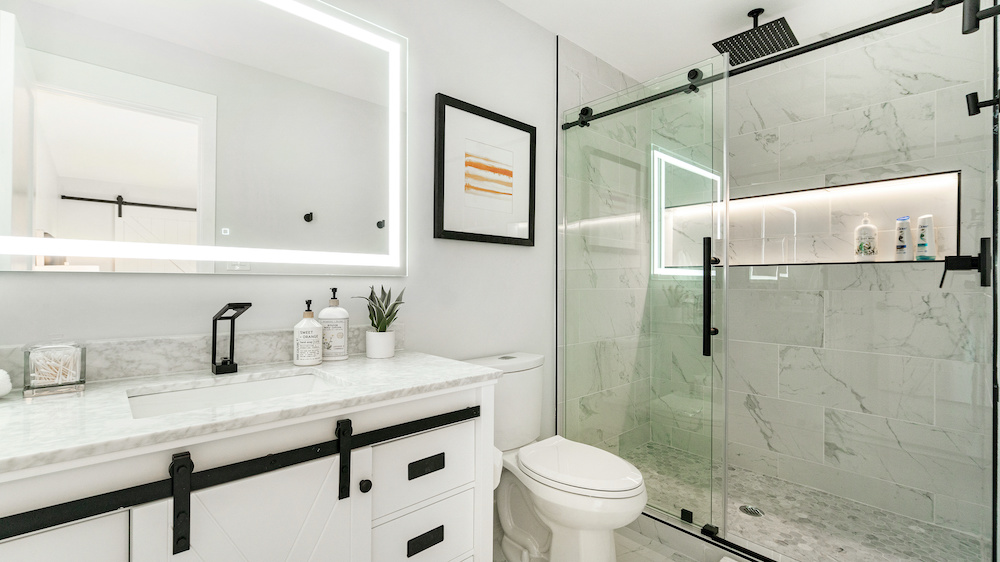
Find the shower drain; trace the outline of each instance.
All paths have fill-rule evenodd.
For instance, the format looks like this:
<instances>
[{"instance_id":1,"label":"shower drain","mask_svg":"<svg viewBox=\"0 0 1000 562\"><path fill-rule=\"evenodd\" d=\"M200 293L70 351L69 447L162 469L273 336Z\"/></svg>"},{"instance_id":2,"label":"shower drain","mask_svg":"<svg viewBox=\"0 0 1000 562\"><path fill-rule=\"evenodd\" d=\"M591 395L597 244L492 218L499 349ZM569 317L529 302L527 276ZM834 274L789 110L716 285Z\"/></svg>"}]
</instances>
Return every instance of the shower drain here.
<instances>
[{"instance_id":1,"label":"shower drain","mask_svg":"<svg viewBox=\"0 0 1000 562\"><path fill-rule=\"evenodd\" d=\"M760 517L764 515L763 511L753 506L745 505L739 506L739 511L747 515L754 517Z\"/></svg>"}]
</instances>

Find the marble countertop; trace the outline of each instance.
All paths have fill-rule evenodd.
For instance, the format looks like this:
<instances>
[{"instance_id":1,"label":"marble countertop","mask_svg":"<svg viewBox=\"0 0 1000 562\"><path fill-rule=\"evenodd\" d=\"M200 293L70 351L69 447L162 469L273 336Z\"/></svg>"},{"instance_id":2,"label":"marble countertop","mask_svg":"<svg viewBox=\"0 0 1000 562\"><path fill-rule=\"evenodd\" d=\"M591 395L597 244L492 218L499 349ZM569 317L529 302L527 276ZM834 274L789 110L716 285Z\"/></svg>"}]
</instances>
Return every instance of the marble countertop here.
<instances>
[{"instance_id":1,"label":"marble countertop","mask_svg":"<svg viewBox=\"0 0 1000 562\"><path fill-rule=\"evenodd\" d=\"M491 381L501 376L501 371L481 366L415 352L399 352L394 358L373 360L354 354L347 361L327 362L315 367L295 367L289 363L243 367L236 374L213 376L209 370L87 383L85 393L42 397L27 401L16 391L0 399L0 474L219 432L359 406ZM230 405L133 419L128 397L158 391L224 384L291 375L304 372L316 373L326 384L323 390Z\"/></svg>"}]
</instances>

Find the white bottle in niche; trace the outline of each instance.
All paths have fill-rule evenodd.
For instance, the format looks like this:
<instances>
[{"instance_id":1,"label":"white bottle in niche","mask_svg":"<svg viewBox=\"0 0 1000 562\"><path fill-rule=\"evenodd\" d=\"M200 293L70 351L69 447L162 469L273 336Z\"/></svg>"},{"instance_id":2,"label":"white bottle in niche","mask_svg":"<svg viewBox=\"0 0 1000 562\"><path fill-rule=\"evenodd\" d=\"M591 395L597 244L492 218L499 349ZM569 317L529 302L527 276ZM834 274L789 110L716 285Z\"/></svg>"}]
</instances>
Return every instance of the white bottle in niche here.
<instances>
[{"instance_id":1,"label":"white bottle in niche","mask_svg":"<svg viewBox=\"0 0 1000 562\"><path fill-rule=\"evenodd\" d=\"M856 261L861 262L872 262L876 261L878 250L878 231L876 226L872 224L869 218L869 213L864 213L862 224L855 228L855 253Z\"/></svg>"},{"instance_id":2,"label":"white bottle in niche","mask_svg":"<svg viewBox=\"0 0 1000 562\"><path fill-rule=\"evenodd\" d=\"M933 215L929 214L918 217L918 228L916 250L916 260L921 261L932 261L936 259L936 244L933 219Z\"/></svg>"},{"instance_id":3,"label":"white bottle in niche","mask_svg":"<svg viewBox=\"0 0 1000 562\"><path fill-rule=\"evenodd\" d=\"M349 313L343 308L339 306L339 299L337 299L337 288L331 288L332 294L328 307L322 309L318 314L317 318L323 329L322 342L322 361L339 360L344 360L348 358Z\"/></svg>"},{"instance_id":4,"label":"white bottle in niche","mask_svg":"<svg viewBox=\"0 0 1000 562\"><path fill-rule=\"evenodd\" d=\"M306 309L303 314L303 319L293 327L294 340L293 359L293 364L299 366L308 366L319 365L322 361L322 342L323 326L314 318L314 314L311 310L311 300L306 300Z\"/></svg>"},{"instance_id":5,"label":"white bottle in niche","mask_svg":"<svg viewBox=\"0 0 1000 562\"><path fill-rule=\"evenodd\" d=\"M909 216L905 216L897 219L896 224L896 238L895 261L912 261L914 256Z\"/></svg>"}]
</instances>

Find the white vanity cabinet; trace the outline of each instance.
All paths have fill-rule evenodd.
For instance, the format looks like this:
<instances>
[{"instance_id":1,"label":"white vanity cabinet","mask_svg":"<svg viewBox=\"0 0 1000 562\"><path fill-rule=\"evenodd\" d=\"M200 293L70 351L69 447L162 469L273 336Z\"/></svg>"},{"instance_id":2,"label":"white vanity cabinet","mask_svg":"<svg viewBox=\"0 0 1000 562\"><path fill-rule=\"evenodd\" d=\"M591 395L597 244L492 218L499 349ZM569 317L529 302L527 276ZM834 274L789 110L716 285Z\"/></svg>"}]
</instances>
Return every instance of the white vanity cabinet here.
<instances>
[{"instance_id":1,"label":"white vanity cabinet","mask_svg":"<svg viewBox=\"0 0 1000 562\"><path fill-rule=\"evenodd\" d=\"M19 537L0 543L0 560L7 562L29 561L34 562L71 560L75 562L129 562L129 514L125 512L117 512Z\"/></svg>"},{"instance_id":2,"label":"white vanity cabinet","mask_svg":"<svg viewBox=\"0 0 1000 562\"><path fill-rule=\"evenodd\" d=\"M414 396L376 401L336 411L323 412L191 437L85 460L64 468L42 467L21 478L0 473L0 499L0 518L153 484L167 486L157 499L88 519L0 541L0 561L9 562L52 560L167 562L244 560L248 561L429 562L460 562L490 559L492 547L492 506L493 384L488 382ZM168 467L178 455L188 455L194 465L188 511L180 515L189 520L189 548L175 554L175 507ZM350 419L349 471L344 466L343 438L338 438L337 426ZM235 471L237 476L216 481L205 476L215 471ZM275 467L243 473L243 467L271 463L281 459ZM316 452L309 460L284 461L300 451ZM341 499L341 474L349 473L348 496Z\"/></svg>"},{"instance_id":3,"label":"white vanity cabinet","mask_svg":"<svg viewBox=\"0 0 1000 562\"><path fill-rule=\"evenodd\" d=\"M131 560L148 562L236 560L267 562L279 560L366 562L371 559L367 536L370 532L370 502L367 496L356 492L344 500L338 500L340 455L335 455L193 492L190 501L190 549L173 555L173 500L163 500L134 507L131 514ZM352 481L367 474L371 455L370 447L352 451Z\"/></svg>"}]
</instances>

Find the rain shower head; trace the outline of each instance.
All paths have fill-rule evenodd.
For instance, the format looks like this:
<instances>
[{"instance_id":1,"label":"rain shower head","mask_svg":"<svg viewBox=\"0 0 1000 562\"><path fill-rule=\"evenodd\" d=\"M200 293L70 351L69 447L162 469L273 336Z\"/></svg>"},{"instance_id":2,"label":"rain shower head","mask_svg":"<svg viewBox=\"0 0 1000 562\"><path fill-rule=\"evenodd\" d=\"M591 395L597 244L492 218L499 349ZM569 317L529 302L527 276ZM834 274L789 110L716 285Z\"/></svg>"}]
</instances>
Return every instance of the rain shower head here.
<instances>
[{"instance_id":1,"label":"rain shower head","mask_svg":"<svg viewBox=\"0 0 1000 562\"><path fill-rule=\"evenodd\" d=\"M752 9L747 15L753 19L754 28L714 43L713 46L721 53L730 52L730 64L734 66L775 53L799 44L795 36L784 17L778 19L762 25L758 25L758 17L765 12L763 8Z\"/></svg>"}]
</instances>

